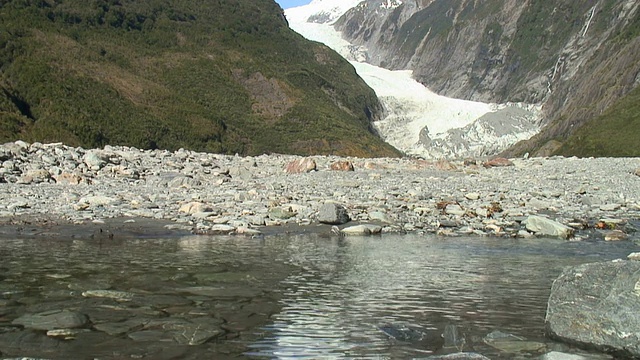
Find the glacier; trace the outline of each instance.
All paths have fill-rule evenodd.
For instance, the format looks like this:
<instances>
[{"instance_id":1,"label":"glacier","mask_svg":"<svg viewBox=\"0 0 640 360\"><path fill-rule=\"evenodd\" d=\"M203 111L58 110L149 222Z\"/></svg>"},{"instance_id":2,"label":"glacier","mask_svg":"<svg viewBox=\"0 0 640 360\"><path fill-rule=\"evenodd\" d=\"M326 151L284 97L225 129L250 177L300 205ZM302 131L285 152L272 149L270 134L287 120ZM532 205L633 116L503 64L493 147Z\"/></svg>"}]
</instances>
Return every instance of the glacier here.
<instances>
[{"instance_id":1,"label":"glacier","mask_svg":"<svg viewBox=\"0 0 640 360\"><path fill-rule=\"evenodd\" d=\"M494 155L519 141L528 139L539 132L542 125L541 106L534 104L511 103L507 104L490 104L445 97L430 91L427 87L413 79L411 70L387 70L367 63L367 49L347 42L332 25L351 8L369 5L367 1L357 0L315 0L307 5L286 9L285 14L291 28L307 39L323 43L337 52L352 64L361 78L374 90L384 108L384 113L381 119L374 122L374 126L384 140L407 155L429 159L483 157ZM401 5L401 0L386 0L375 4L386 9Z\"/></svg>"}]
</instances>

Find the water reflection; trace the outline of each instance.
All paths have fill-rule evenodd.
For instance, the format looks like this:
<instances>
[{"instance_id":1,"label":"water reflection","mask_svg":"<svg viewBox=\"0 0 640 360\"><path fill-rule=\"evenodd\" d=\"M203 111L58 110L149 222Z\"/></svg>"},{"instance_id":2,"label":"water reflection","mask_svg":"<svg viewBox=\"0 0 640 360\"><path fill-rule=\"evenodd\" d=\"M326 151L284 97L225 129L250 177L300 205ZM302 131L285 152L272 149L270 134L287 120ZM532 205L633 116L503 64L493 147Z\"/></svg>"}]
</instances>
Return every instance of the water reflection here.
<instances>
[{"instance_id":1,"label":"water reflection","mask_svg":"<svg viewBox=\"0 0 640 360\"><path fill-rule=\"evenodd\" d=\"M256 239L237 237L204 236L152 239L0 239L0 356L8 357L121 359L125 358L188 359L255 357L288 359L299 358L407 359L457 349L442 349L445 325L454 324L466 339L464 350L472 349L495 359L514 359L513 354L504 354L484 344L481 338L495 329L543 342L544 311L551 283L566 265L624 257L638 248L631 243L572 243L555 240L520 240L402 236L339 239L312 235L289 236L283 235ZM65 311L82 314L89 320L72 341L49 337L45 331L30 330L15 320L26 315L52 312ZM83 297L88 290L105 297ZM111 298L113 294L122 294L125 299ZM519 358L534 358L533 352Z\"/></svg>"},{"instance_id":2,"label":"water reflection","mask_svg":"<svg viewBox=\"0 0 640 360\"><path fill-rule=\"evenodd\" d=\"M466 350L474 349L496 358L513 358L513 355L502 354L482 343L481 338L493 330L500 330L544 342L543 329L545 309L551 283L566 265L623 257L636 247L630 244L576 243L554 240L458 239L409 236L385 236L380 238L315 239L305 238L292 239L287 248L290 261L304 269L284 281L283 309L267 329L269 336L253 345L249 355L282 358L317 358L325 355L334 358L409 358L441 351L443 339L440 335L447 324L454 324L462 330L467 338ZM413 329L425 336L406 336L400 341L389 337L386 328Z\"/></svg>"}]
</instances>

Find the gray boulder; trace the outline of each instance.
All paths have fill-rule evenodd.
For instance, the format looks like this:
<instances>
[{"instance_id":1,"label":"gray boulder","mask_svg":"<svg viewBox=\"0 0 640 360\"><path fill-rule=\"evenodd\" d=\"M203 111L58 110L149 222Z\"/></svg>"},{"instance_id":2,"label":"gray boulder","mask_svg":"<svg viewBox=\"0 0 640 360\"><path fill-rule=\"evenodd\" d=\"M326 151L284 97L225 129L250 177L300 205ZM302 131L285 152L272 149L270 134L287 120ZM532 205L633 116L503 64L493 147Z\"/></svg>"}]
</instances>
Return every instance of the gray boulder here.
<instances>
[{"instance_id":1,"label":"gray boulder","mask_svg":"<svg viewBox=\"0 0 640 360\"><path fill-rule=\"evenodd\" d=\"M545 320L547 331L551 337L570 343L632 357L640 357L640 284L640 262L616 260L612 262L586 264L566 269L553 283Z\"/></svg>"},{"instance_id":2,"label":"gray boulder","mask_svg":"<svg viewBox=\"0 0 640 360\"><path fill-rule=\"evenodd\" d=\"M333 225L339 225L344 224L350 221L350 218L345 207L341 205L333 203L326 203L320 207L319 212L317 218L320 223L328 224Z\"/></svg>"},{"instance_id":3,"label":"gray boulder","mask_svg":"<svg viewBox=\"0 0 640 360\"><path fill-rule=\"evenodd\" d=\"M571 228L553 220L544 217L538 216L533 215L528 217L525 221L526 229L538 235L543 236L547 236L558 237L566 239L574 235L574 230Z\"/></svg>"}]
</instances>

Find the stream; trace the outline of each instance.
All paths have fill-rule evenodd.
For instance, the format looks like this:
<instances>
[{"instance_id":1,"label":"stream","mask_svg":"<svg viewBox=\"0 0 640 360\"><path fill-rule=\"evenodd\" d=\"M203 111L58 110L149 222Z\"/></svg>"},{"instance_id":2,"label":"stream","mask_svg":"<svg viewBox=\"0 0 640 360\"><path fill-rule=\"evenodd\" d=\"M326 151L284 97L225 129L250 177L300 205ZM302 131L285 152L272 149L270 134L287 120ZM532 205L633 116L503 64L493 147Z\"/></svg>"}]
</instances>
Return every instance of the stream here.
<instances>
[{"instance_id":1,"label":"stream","mask_svg":"<svg viewBox=\"0 0 640 360\"><path fill-rule=\"evenodd\" d=\"M471 350L493 359L534 359L549 351L579 352L544 337L544 317L551 284L565 266L621 258L639 249L633 242L570 242L552 239L517 240L470 237L449 238L412 235L390 235L362 238L341 238L310 234L253 238L218 236L188 236L179 238L95 239L0 239L0 359L22 357L49 359L202 359L252 358L257 359L411 359ZM517 341L494 343L487 340L498 334L508 334ZM455 331L455 343L442 333Z\"/></svg>"}]
</instances>

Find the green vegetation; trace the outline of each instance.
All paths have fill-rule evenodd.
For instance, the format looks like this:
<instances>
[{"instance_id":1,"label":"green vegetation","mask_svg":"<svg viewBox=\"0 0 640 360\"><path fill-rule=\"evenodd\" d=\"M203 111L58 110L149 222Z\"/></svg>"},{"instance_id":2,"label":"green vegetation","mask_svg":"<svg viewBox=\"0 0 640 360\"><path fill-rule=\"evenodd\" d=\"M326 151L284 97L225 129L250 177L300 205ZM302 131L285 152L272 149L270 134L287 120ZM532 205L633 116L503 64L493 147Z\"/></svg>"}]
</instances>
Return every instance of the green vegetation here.
<instances>
[{"instance_id":1,"label":"green vegetation","mask_svg":"<svg viewBox=\"0 0 640 360\"><path fill-rule=\"evenodd\" d=\"M598 156L621 157L640 157L640 88L636 88L624 98L612 106L603 114L589 121L565 141L563 145L556 153L568 156L578 156L583 157Z\"/></svg>"},{"instance_id":2,"label":"green vegetation","mask_svg":"<svg viewBox=\"0 0 640 360\"><path fill-rule=\"evenodd\" d=\"M144 148L188 149L225 153L257 154L274 152L304 154L312 153L366 156L398 155L397 151L380 140L371 129L371 119L381 108L373 91L358 77L350 64L321 44L311 43L289 29L279 6L271 0L75 0L11 0L0 2L0 142L18 139L46 142L61 141L74 146L99 147L110 143Z\"/></svg>"}]
</instances>

